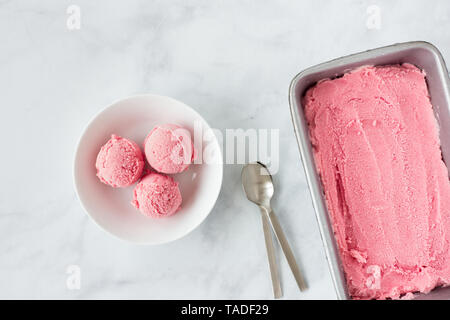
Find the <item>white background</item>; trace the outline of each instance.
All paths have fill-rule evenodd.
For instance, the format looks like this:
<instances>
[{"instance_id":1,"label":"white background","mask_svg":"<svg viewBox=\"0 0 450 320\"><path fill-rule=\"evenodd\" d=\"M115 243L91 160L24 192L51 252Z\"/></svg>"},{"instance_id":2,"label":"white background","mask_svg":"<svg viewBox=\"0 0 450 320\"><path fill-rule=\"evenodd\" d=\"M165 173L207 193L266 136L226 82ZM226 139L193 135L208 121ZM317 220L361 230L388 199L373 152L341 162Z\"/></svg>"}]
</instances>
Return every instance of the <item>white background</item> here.
<instances>
[{"instance_id":1,"label":"white background","mask_svg":"<svg viewBox=\"0 0 450 320\"><path fill-rule=\"evenodd\" d=\"M298 291L284 258L280 255L282 285L286 299L334 299L335 295L325 258L290 119L287 96L289 83L295 74L312 65L355 52L403 41L426 40L437 46L446 60L450 61L450 1L171 1L30 1L0 1L0 64L1 112L0 120L1 152L0 229L0 298L223 298L272 298L271 287L258 209L246 200L240 187L240 165L226 165L222 191L214 210L201 226L182 240L156 247L137 246L122 242L101 231L86 215L79 204L72 185L72 161L77 141L84 127L93 115L113 101L137 93L154 93L171 96L193 106L214 128L280 128L280 171L275 175L276 193L273 205L286 232L310 287L304 294ZM69 31L66 25L67 6L77 4L81 10L81 29ZM81 267L81 290L68 290L66 268L73 264ZM367 28L368 5L378 5L381 10L380 30Z\"/></svg>"}]
</instances>

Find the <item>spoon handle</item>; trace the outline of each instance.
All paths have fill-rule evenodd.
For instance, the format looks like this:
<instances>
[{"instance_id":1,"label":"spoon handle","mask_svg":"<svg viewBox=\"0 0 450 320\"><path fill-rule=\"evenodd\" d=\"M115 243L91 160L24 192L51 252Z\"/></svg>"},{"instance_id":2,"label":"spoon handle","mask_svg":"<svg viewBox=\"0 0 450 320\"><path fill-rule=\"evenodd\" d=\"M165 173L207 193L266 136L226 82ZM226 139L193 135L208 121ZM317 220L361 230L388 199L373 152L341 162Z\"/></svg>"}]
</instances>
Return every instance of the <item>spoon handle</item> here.
<instances>
[{"instance_id":1,"label":"spoon handle","mask_svg":"<svg viewBox=\"0 0 450 320\"><path fill-rule=\"evenodd\" d=\"M261 208L261 214L264 234L265 242L267 253L272 283L274 298L277 299L282 297L282 292L278 273L275 253L272 235L269 219L264 209Z\"/></svg>"},{"instance_id":2,"label":"spoon handle","mask_svg":"<svg viewBox=\"0 0 450 320\"><path fill-rule=\"evenodd\" d=\"M285 256L299 288L301 292L307 289L306 284L300 271L295 258L288 242L281 227L275 214L270 208L268 209L265 208L267 216L268 216L274 232L279 243Z\"/></svg>"}]
</instances>

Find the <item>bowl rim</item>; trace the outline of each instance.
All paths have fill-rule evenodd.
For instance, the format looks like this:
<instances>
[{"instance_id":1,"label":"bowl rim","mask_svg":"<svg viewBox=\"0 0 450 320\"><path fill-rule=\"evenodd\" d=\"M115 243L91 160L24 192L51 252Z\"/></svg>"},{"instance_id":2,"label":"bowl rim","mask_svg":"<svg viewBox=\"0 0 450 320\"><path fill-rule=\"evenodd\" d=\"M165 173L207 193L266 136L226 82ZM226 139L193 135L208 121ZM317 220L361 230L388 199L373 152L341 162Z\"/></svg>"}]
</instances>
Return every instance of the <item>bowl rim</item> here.
<instances>
[{"instance_id":1,"label":"bowl rim","mask_svg":"<svg viewBox=\"0 0 450 320\"><path fill-rule=\"evenodd\" d=\"M84 126L78 139L76 145L72 160L72 176L73 186L79 203L85 213L94 224L104 232L111 235L115 238L128 243L142 246L167 244L180 239L186 236L201 225L206 219L214 208L216 204L222 189L223 179L223 163L219 166L220 170L220 178L218 191L213 200L207 214L195 225L180 235L169 240L157 241L135 241L128 238L122 237L108 230L104 227L90 214L80 196L79 192L78 181L76 173L78 152L80 144L88 129L99 116L106 112L112 107L127 100L149 97L166 99L176 103L181 104L195 114L208 128L212 128L208 122L194 109L183 102L168 96L151 93L140 93L121 98L116 99L94 114ZM220 159L223 159L222 151L216 135L214 135L214 141L218 146L218 150Z\"/></svg>"}]
</instances>

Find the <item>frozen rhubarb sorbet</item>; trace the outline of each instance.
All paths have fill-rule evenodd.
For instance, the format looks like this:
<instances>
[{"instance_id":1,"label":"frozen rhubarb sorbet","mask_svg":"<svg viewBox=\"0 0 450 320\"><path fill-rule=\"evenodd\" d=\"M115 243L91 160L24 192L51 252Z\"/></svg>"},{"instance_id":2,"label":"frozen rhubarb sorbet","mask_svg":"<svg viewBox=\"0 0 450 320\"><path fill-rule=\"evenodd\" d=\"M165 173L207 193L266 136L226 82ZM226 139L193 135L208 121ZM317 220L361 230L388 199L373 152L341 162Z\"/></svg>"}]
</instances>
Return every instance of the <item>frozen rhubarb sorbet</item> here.
<instances>
[{"instance_id":1,"label":"frozen rhubarb sorbet","mask_svg":"<svg viewBox=\"0 0 450 320\"><path fill-rule=\"evenodd\" d=\"M189 131L177 125L171 124L163 124L155 127L147 136L144 143L144 149L147 160L152 167L157 171L162 173L171 174L179 173L185 171L193 161L194 155L194 148Z\"/></svg>"},{"instance_id":2,"label":"frozen rhubarb sorbet","mask_svg":"<svg viewBox=\"0 0 450 320\"><path fill-rule=\"evenodd\" d=\"M113 134L106 144L102 146L98 154L96 161L97 177L104 183L113 187L126 187L131 185L137 181L141 176L144 166L144 162L143 155L138 145L132 141Z\"/></svg>"},{"instance_id":3,"label":"frozen rhubarb sorbet","mask_svg":"<svg viewBox=\"0 0 450 320\"><path fill-rule=\"evenodd\" d=\"M378 299L410 297L413 292L428 292L438 285L450 285L450 186L448 170L442 159L437 123L434 117L424 74L421 70L410 64L375 67L363 67L334 80L323 80L308 90L304 98L305 111L317 169L320 175L350 294L354 299Z\"/></svg>"},{"instance_id":4,"label":"frozen rhubarb sorbet","mask_svg":"<svg viewBox=\"0 0 450 320\"><path fill-rule=\"evenodd\" d=\"M177 212L181 205L182 199L178 184L172 177L157 173L152 172L145 176L135 187L134 191L132 204L144 215L155 218L170 216Z\"/></svg>"}]
</instances>

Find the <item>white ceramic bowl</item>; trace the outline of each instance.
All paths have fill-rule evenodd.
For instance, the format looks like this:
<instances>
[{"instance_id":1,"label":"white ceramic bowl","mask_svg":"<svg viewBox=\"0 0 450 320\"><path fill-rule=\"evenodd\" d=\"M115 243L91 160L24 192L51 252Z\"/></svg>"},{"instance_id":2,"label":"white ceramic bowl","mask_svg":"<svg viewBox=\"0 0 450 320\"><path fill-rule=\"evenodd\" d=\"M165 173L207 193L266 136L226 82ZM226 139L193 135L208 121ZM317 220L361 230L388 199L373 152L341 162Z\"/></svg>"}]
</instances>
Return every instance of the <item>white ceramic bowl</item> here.
<instances>
[{"instance_id":1,"label":"white ceramic bowl","mask_svg":"<svg viewBox=\"0 0 450 320\"><path fill-rule=\"evenodd\" d=\"M200 164L193 164L183 173L172 175L179 184L183 200L181 210L171 217L155 219L144 216L131 205L132 196L134 185L127 188L112 188L100 182L96 175L95 161L101 146L107 142L113 133L135 141L142 148L145 137L155 125L165 123L173 123L184 127L189 130L194 139L194 127L201 127L204 133L211 129L206 122L198 113L188 106L169 97L147 94L127 98L114 103L102 111L88 124L81 137L76 150L74 165L74 178L75 188L82 205L91 218L103 229L121 239L143 244L161 244L181 238L197 227L207 216L214 206L220 191L222 182L223 168L221 151L216 137L209 132L207 136L207 142L203 139L203 154L207 152L208 160Z\"/></svg>"}]
</instances>

